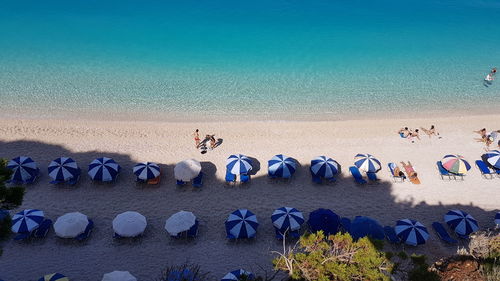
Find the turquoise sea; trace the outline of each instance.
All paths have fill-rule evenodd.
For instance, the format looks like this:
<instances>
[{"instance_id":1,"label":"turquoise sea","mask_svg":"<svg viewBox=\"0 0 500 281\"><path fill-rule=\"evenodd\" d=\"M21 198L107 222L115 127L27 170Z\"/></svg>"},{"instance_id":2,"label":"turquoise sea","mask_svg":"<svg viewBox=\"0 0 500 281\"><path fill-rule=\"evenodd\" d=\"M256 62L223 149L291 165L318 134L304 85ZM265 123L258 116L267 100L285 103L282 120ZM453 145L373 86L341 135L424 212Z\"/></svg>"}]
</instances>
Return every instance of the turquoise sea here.
<instances>
[{"instance_id":1,"label":"turquoise sea","mask_svg":"<svg viewBox=\"0 0 500 281\"><path fill-rule=\"evenodd\" d=\"M331 0L209 0L156 1L108 0L0 0L0 110L3 115L26 118L90 117L180 120L218 118L222 120L273 119L341 119L377 115L412 116L426 114L496 113L500 105L500 77L488 87L483 85L483 79L493 66L500 67L500 0L337 1Z\"/></svg>"}]
</instances>

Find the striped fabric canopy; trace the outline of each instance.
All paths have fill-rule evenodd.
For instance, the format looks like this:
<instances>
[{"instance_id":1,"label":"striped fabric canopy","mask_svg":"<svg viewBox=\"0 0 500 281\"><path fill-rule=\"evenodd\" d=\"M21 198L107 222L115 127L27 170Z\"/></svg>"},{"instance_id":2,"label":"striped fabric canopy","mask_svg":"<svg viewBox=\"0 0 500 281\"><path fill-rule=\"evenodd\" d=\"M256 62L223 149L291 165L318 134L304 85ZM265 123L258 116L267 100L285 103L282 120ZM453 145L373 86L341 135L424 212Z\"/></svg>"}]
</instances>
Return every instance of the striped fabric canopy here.
<instances>
[{"instance_id":1,"label":"striped fabric canopy","mask_svg":"<svg viewBox=\"0 0 500 281\"><path fill-rule=\"evenodd\" d=\"M136 164L133 168L133 172L139 179L144 180L148 180L153 179L159 176L160 174L160 169L159 165L153 162L144 162Z\"/></svg>"},{"instance_id":2,"label":"striped fabric canopy","mask_svg":"<svg viewBox=\"0 0 500 281\"><path fill-rule=\"evenodd\" d=\"M325 178L331 178L336 174L338 173L338 163L334 160L325 156L319 156L311 160L311 171L314 175Z\"/></svg>"},{"instance_id":3,"label":"striped fabric canopy","mask_svg":"<svg viewBox=\"0 0 500 281\"><path fill-rule=\"evenodd\" d=\"M326 236L337 233L339 231L340 221L340 217L330 209L322 209L320 208L310 213L308 222L311 232L315 232L322 231Z\"/></svg>"},{"instance_id":4,"label":"striped fabric canopy","mask_svg":"<svg viewBox=\"0 0 500 281\"><path fill-rule=\"evenodd\" d=\"M247 278L244 280L253 280L255 279L254 274L243 269L237 269L239 270L235 270L225 275L221 280L222 281L237 281L244 276Z\"/></svg>"},{"instance_id":5,"label":"striped fabric canopy","mask_svg":"<svg viewBox=\"0 0 500 281\"><path fill-rule=\"evenodd\" d=\"M301 226L304 222L304 218L302 213L295 208L287 207L282 207L275 210L272 215L271 219L275 228L279 230L283 233L287 231L294 231L299 230Z\"/></svg>"},{"instance_id":6,"label":"striped fabric canopy","mask_svg":"<svg viewBox=\"0 0 500 281\"><path fill-rule=\"evenodd\" d=\"M250 171L252 170L252 163L251 159L244 155L240 154L236 154L234 155L230 155L227 160L226 163L226 167L228 171L232 174L237 175L246 174Z\"/></svg>"},{"instance_id":7,"label":"striped fabric canopy","mask_svg":"<svg viewBox=\"0 0 500 281\"><path fill-rule=\"evenodd\" d=\"M232 239L247 238L253 238L256 234L257 229L259 225L257 218L252 212L246 209L238 209L229 215L229 216L225 223L226 230L228 238Z\"/></svg>"},{"instance_id":8,"label":"striped fabric canopy","mask_svg":"<svg viewBox=\"0 0 500 281\"><path fill-rule=\"evenodd\" d=\"M354 165L359 169L366 172L377 172L381 169L381 165L380 161L370 154L357 154L354 159Z\"/></svg>"},{"instance_id":9,"label":"striped fabric canopy","mask_svg":"<svg viewBox=\"0 0 500 281\"><path fill-rule=\"evenodd\" d=\"M498 226L500 226L500 212L497 212L495 216L494 223Z\"/></svg>"},{"instance_id":10,"label":"striped fabric canopy","mask_svg":"<svg viewBox=\"0 0 500 281\"><path fill-rule=\"evenodd\" d=\"M37 280L40 281L69 281L70 279L62 274L58 273L52 273L54 274L49 274L44 276Z\"/></svg>"},{"instance_id":11,"label":"striped fabric canopy","mask_svg":"<svg viewBox=\"0 0 500 281\"><path fill-rule=\"evenodd\" d=\"M293 158L286 156L282 154L277 154L279 155L275 155L272 159L268 161L268 171L270 176L285 178L289 178L295 173L296 167L296 162Z\"/></svg>"},{"instance_id":12,"label":"striped fabric canopy","mask_svg":"<svg viewBox=\"0 0 500 281\"><path fill-rule=\"evenodd\" d=\"M500 151L498 150L491 150L484 154L483 156L486 161L495 168L498 169L500 169Z\"/></svg>"},{"instance_id":13,"label":"striped fabric canopy","mask_svg":"<svg viewBox=\"0 0 500 281\"><path fill-rule=\"evenodd\" d=\"M10 160L7 164L7 168L12 169L13 173L11 177L10 182L23 184L33 180L37 176L39 172L39 168L38 168L36 163L29 157L24 156L20 156Z\"/></svg>"},{"instance_id":14,"label":"striped fabric canopy","mask_svg":"<svg viewBox=\"0 0 500 281\"><path fill-rule=\"evenodd\" d=\"M468 170L472 169L470 165L462 156L458 155L445 155L441 161L442 162L442 166L448 171L455 174L466 174Z\"/></svg>"},{"instance_id":15,"label":"striped fabric canopy","mask_svg":"<svg viewBox=\"0 0 500 281\"><path fill-rule=\"evenodd\" d=\"M107 182L114 181L116 178L121 168L113 159L105 157L101 157L94 160L89 164L88 173L92 180Z\"/></svg>"},{"instance_id":16,"label":"striped fabric canopy","mask_svg":"<svg viewBox=\"0 0 500 281\"><path fill-rule=\"evenodd\" d=\"M403 220L398 220L396 224L395 231L398 237L405 243L409 245L416 246L422 244L424 244L429 237L429 233L425 226L419 222L414 220L406 219L401 219Z\"/></svg>"},{"instance_id":17,"label":"striped fabric canopy","mask_svg":"<svg viewBox=\"0 0 500 281\"><path fill-rule=\"evenodd\" d=\"M469 214L463 211L459 210L451 210L445 214L444 219L447 224L459 235L466 236L478 230L479 229L477 221Z\"/></svg>"},{"instance_id":18,"label":"striped fabric canopy","mask_svg":"<svg viewBox=\"0 0 500 281\"><path fill-rule=\"evenodd\" d=\"M12 219L12 225L11 230L15 233L29 233L38 228L44 219L44 215L43 211L35 209L27 209L15 214Z\"/></svg>"},{"instance_id":19,"label":"striped fabric canopy","mask_svg":"<svg viewBox=\"0 0 500 281\"><path fill-rule=\"evenodd\" d=\"M80 172L76 162L72 159L68 157L61 157L54 160L49 164L48 169L49 176L55 181L59 181L64 182L72 179L78 176Z\"/></svg>"}]
</instances>

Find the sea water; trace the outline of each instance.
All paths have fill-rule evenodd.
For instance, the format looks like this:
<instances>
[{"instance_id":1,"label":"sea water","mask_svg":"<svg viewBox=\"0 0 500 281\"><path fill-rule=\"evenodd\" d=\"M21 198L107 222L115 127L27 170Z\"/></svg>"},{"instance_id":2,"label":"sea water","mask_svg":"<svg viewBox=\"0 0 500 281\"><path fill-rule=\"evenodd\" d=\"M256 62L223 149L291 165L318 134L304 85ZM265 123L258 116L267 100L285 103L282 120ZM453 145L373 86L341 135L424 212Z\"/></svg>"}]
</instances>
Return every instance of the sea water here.
<instances>
[{"instance_id":1,"label":"sea water","mask_svg":"<svg viewBox=\"0 0 500 281\"><path fill-rule=\"evenodd\" d=\"M212 118L223 120L339 119L378 115L459 114L466 112L486 113L497 112L500 104L500 76L490 85L484 85L483 79L493 66L500 67L500 0L459 0L449 1L427 0L410 1L260 0L181 0L177 1L127 0L114 1L104 0L0 0L0 110L2 115L20 118L99 117L179 120Z\"/></svg>"}]
</instances>

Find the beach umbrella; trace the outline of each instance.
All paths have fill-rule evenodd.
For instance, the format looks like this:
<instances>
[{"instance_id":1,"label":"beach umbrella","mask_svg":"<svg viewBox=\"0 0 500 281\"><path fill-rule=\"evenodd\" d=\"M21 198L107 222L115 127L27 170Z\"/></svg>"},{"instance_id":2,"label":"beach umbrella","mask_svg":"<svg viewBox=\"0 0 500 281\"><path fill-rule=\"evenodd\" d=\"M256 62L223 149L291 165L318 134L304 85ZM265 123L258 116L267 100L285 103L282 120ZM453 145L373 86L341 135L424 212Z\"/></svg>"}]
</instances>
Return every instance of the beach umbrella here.
<instances>
[{"instance_id":1,"label":"beach umbrella","mask_svg":"<svg viewBox=\"0 0 500 281\"><path fill-rule=\"evenodd\" d=\"M136 279L130 272L126 271L112 271L114 272L107 273L103 275L102 281L137 281L137 277Z\"/></svg>"},{"instance_id":2,"label":"beach umbrella","mask_svg":"<svg viewBox=\"0 0 500 281\"><path fill-rule=\"evenodd\" d=\"M144 180L148 180L153 179L159 176L160 174L160 168L157 163L151 162L144 162L136 164L133 168L133 172L139 179Z\"/></svg>"},{"instance_id":3,"label":"beach umbrella","mask_svg":"<svg viewBox=\"0 0 500 281\"><path fill-rule=\"evenodd\" d=\"M196 278L195 273L190 270L186 268L185 269L181 271L177 270L174 270L170 272L165 281L200 281L198 280L200 279Z\"/></svg>"},{"instance_id":4,"label":"beach umbrella","mask_svg":"<svg viewBox=\"0 0 500 281\"><path fill-rule=\"evenodd\" d=\"M234 155L230 155L227 160L226 163L226 167L230 172L231 173L236 175L245 174L252 170L252 163L251 159L244 155L240 154L236 154Z\"/></svg>"},{"instance_id":5,"label":"beach umbrella","mask_svg":"<svg viewBox=\"0 0 500 281\"><path fill-rule=\"evenodd\" d=\"M29 181L36 177L38 173L38 168L36 163L29 157L24 156L20 156L10 160L7 164L7 168L12 169L13 173L11 177L11 181L15 183L24 183Z\"/></svg>"},{"instance_id":6,"label":"beach umbrella","mask_svg":"<svg viewBox=\"0 0 500 281\"><path fill-rule=\"evenodd\" d=\"M428 231L424 225L417 221L408 219L401 219L403 220L398 220L396 224L395 231L398 237L404 242L409 245L416 246L420 244L424 244L429 237Z\"/></svg>"},{"instance_id":7,"label":"beach umbrella","mask_svg":"<svg viewBox=\"0 0 500 281\"><path fill-rule=\"evenodd\" d=\"M311 161L311 170L314 175L326 178L331 178L336 174L338 173L338 163L334 160L332 158L328 158L324 156L318 156Z\"/></svg>"},{"instance_id":8,"label":"beach umbrella","mask_svg":"<svg viewBox=\"0 0 500 281\"><path fill-rule=\"evenodd\" d=\"M117 215L114 219L112 223L114 232L120 236L125 237L134 237L139 235L143 233L147 225L147 221L145 217L139 213L134 211L127 211Z\"/></svg>"},{"instance_id":9,"label":"beach umbrella","mask_svg":"<svg viewBox=\"0 0 500 281\"><path fill-rule=\"evenodd\" d=\"M308 222L311 232L317 232L321 230L326 236L337 233L339 231L340 221L340 217L330 209L322 209L320 208L310 213Z\"/></svg>"},{"instance_id":10,"label":"beach umbrella","mask_svg":"<svg viewBox=\"0 0 500 281\"><path fill-rule=\"evenodd\" d=\"M272 215L271 218L273 225L283 233L287 231L294 231L299 230L301 226L304 222L304 218L302 213L295 208L287 207L282 207L275 210Z\"/></svg>"},{"instance_id":11,"label":"beach umbrella","mask_svg":"<svg viewBox=\"0 0 500 281\"><path fill-rule=\"evenodd\" d=\"M80 172L76 162L72 159L67 157L61 157L54 160L49 164L48 169L49 176L55 181L67 181L76 177L77 177Z\"/></svg>"},{"instance_id":12,"label":"beach umbrella","mask_svg":"<svg viewBox=\"0 0 500 281\"><path fill-rule=\"evenodd\" d=\"M44 276L37 280L40 281L69 281L70 279L62 274L58 273L52 273L54 274L49 274Z\"/></svg>"},{"instance_id":13,"label":"beach umbrella","mask_svg":"<svg viewBox=\"0 0 500 281\"><path fill-rule=\"evenodd\" d=\"M495 220L494 221L497 226L500 226L500 212L497 212L495 216Z\"/></svg>"},{"instance_id":14,"label":"beach umbrella","mask_svg":"<svg viewBox=\"0 0 500 281\"><path fill-rule=\"evenodd\" d=\"M458 155L445 155L441 161L442 162L442 166L448 171L455 174L463 174L467 173L467 171L471 169L470 165L462 156Z\"/></svg>"},{"instance_id":15,"label":"beach umbrella","mask_svg":"<svg viewBox=\"0 0 500 281\"><path fill-rule=\"evenodd\" d=\"M55 231L56 235L62 238L73 238L83 233L84 233L89 222L87 216L79 212L70 212L72 213L67 213L59 217L55 222L53 226Z\"/></svg>"},{"instance_id":16,"label":"beach umbrella","mask_svg":"<svg viewBox=\"0 0 500 281\"><path fill-rule=\"evenodd\" d=\"M238 209L230 214L228 218L225 223L226 230L228 238L237 238L235 239L244 238L251 238L255 236L257 229L259 225L256 215L250 211L246 209Z\"/></svg>"},{"instance_id":17,"label":"beach umbrella","mask_svg":"<svg viewBox=\"0 0 500 281\"><path fill-rule=\"evenodd\" d=\"M377 172L381 169L381 165L380 161L370 154L357 154L354 159L354 164L357 168L366 172Z\"/></svg>"},{"instance_id":18,"label":"beach umbrella","mask_svg":"<svg viewBox=\"0 0 500 281\"><path fill-rule=\"evenodd\" d=\"M484 154L483 157L487 162L495 168L498 169L500 169L500 151L498 150L491 150Z\"/></svg>"},{"instance_id":19,"label":"beach umbrella","mask_svg":"<svg viewBox=\"0 0 500 281\"><path fill-rule=\"evenodd\" d=\"M383 240L385 236L383 228L379 223L379 222L369 217L363 216L356 216L352 222L350 226L350 230L349 232L354 239L357 239L368 236L374 239Z\"/></svg>"},{"instance_id":20,"label":"beach umbrella","mask_svg":"<svg viewBox=\"0 0 500 281\"><path fill-rule=\"evenodd\" d=\"M182 232L187 231L196 224L196 216L191 212L185 211L181 211L174 214L167 219L165 224L165 228L168 233L173 236L175 236Z\"/></svg>"},{"instance_id":21,"label":"beach umbrella","mask_svg":"<svg viewBox=\"0 0 500 281\"><path fill-rule=\"evenodd\" d=\"M254 280L255 277L254 277L253 273L247 271L243 269L240 269L232 271L224 276L221 280L222 281L237 281L244 276L246 276L246 280Z\"/></svg>"},{"instance_id":22,"label":"beach umbrella","mask_svg":"<svg viewBox=\"0 0 500 281\"><path fill-rule=\"evenodd\" d=\"M268 169L269 175L277 177L285 178L289 178L295 173L296 167L296 162L293 158L286 156L282 154L280 154L273 156L268 162Z\"/></svg>"},{"instance_id":23,"label":"beach umbrella","mask_svg":"<svg viewBox=\"0 0 500 281\"><path fill-rule=\"evenodd\" d=\"M11 230L15 233L29 233L38 228L44 219L44 215L43 211L35 209L27 209L15 214L12 219L12 225Z\"/></svg>"},{"instance_id":24,"label":"beach umbrella","mask_svg":"<svg viewBox=\"0 0 500 281\"><path fill-rule=\"evenodd\" d=\"M187 159L176 164L174 168L174 175L176 180L187 181L189 181L196 177L200 174L201 170L201 166L200 162L194 159Z\"/></svg>"},{"instance_id":25,"label":"beach umbrella","mask_svg":"<svg viewBox=\"0 0 500 281\"><path fill-rule=\"evenodd\" d=\"M471 234L479 229L477 221L469 214L463 211L459 210L450 210L445 214L444 219L445 221L457 234L465 236Z\"/></svg>"},{"instance_id":26,"label":"beach umbrella","mask_svg":"<svg viewBox=\"0 0 500 281\"><path fill-rule=\"evenodd\" d=\"M121 168L113 159L105 157L101 157L94 160L89 164L88 173L92 180L107 182L115 180Z\"/></svg>"}]
</instances>

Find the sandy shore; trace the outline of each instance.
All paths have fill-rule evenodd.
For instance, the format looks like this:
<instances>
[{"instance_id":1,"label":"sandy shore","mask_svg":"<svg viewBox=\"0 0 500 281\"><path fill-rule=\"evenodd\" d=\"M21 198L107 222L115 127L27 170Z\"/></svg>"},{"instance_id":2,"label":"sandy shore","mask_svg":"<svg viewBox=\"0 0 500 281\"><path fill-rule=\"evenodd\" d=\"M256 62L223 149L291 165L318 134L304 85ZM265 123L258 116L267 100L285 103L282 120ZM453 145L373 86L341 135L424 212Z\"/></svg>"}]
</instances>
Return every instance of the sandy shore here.
<instances>
[{"instance_id":1,"label":"sandy shore","mask_svg":"<svg viewBox=\"0 0 500 281\"><path fill-rule=\"evenodd\" d=\"M459 208L469 212L479 221L481 227L492 227L494 212L500 209L498 193L500 179L484 180L475 166L464 181L441 181L434 163L447 153L459 153L472 163L484 152L484 146L474 141L473 131L481 128L500 129L500 114L449 118L398 120L368 120L321 122L180 123L46 120L0 120L0 157L9 159L19 155L30 155L40 164L43 174L37 184L28 187L24 202L19 209L30 208L42 209L49 218L55 219L66 212L81 211L94 220L96 227L90 239L83 243L63 241L50 232L45 240L32 243L3 242L4 253L0 258L0 280L33 280L44 274L56 271L65 274L75 280L100 280L103 273L115 270L128 270L141 280L151 280L158 277L163 267L188 262L196 263L219 280L226 272L242 267L262 275L261 265L267 272L272 270L270 251L280 249L280 243L275 240L270 216L274 209L283 206L291 206L303 211L305 215L317 208L329 208L342 216L369 215L386 225L393 225L398 218L415 218L428 226L432 236L426 245L415 248L405 247L408 252L424 253L433 258L453 253L457 250L440 242L430 227L433 221L440 221L449 208ZM123 171L115 185L93 184L87 176L74 188L51 187L46 170L49 161L60 156L72 156L85 171L89 161L100 156L112 157L122 165ZM248 208L256 214L261 223L256 239L252 241L228 242L225 238L224 222L228 214L238 208ZM138 211L148 218L148 226L144 236L136 241L121 242L113 240L111 222L115 215L127 210ZM256 172L249 185L228 187L224 184L225 160L232 153L241 153L257 159ZM370 153L382 160L383 168L379 173L380 183L361 187L354 184L347 169L356 153ZM179 210L193 211L200 220L199 237L192 241L172 240L163 229L165 219ZM311 158L321 155L331 156L343 166L342 178L336 184L319 186L311 184L308 168ZM203 162L206 175L204 187L199 191L189 187L177 188L173 176L173 165L186 158L195 158ZM267 160L279 152L296 158L302 166L289 184L275 183L267 179ZM163 164L162 183L157 187L142 187L135 184L131 169L136 161L153 161ZM386 169L386 163L404 161L412 161L423 183L418 187L409 183L393 184ZM401 126L417 127L435 124L443 139L423 137L413 144L395 134ZM220 147L202 156L194 147L191 132L197 128L203 133L213 133L224 141Z\"/></svg>"}]
</instances>

